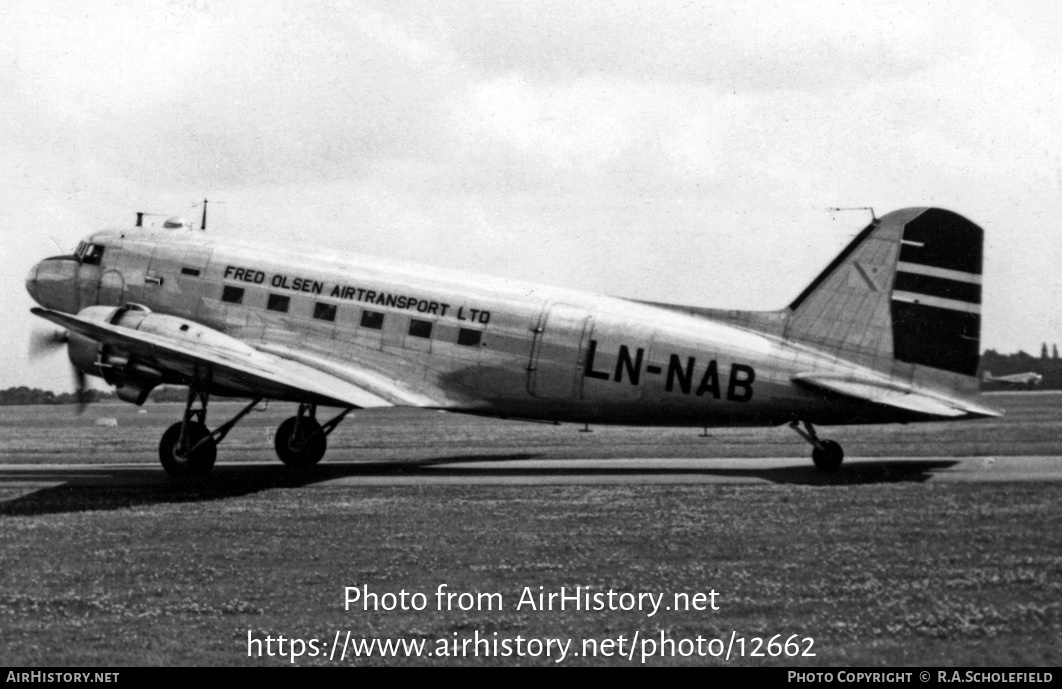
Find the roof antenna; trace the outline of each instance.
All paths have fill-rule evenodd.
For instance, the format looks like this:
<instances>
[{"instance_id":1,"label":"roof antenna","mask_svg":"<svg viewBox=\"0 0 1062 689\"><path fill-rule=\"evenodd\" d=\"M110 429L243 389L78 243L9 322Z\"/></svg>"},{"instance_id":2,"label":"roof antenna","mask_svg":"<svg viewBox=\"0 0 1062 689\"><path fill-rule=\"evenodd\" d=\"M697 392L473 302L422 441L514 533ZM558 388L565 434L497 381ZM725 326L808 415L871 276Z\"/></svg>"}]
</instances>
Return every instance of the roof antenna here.
<instances>
[{"instance_id":1,"label":"roof antenna","mask_svg":"<svg viewBox=\"0 0 1062 689\"><path fill-rule=\"evenodd\" d=\"M201 225L201 231L205 231L207 218L207 208L208 200L204 198L203 205L203 209Z\"/></svg>"},{"instance_id":2,"label":"roof antenna","mask_svg":"<svg viewBox=\"0 0 1062 689\"><path fill-rule=\"evenodd\" d=\"M872 223L877 224L879 219L877 217L874 211L873 207L867 206L863 207L831 207L827 209L830 211L845 211L868 210L871 212L872 218Z\"/></svg>"}]
</instances>

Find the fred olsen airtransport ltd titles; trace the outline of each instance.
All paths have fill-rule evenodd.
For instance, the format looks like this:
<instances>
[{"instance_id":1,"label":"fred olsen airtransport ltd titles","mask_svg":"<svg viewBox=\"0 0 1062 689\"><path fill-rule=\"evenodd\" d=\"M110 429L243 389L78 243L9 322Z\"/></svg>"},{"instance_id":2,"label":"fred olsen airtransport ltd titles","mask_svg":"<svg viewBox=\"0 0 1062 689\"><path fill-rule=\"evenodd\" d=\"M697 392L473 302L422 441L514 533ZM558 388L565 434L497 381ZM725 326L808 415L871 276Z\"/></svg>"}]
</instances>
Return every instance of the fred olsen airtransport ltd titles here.
<instances>
[{"instance_id":1,"label":"fred olsen airtransport ltd titles","mask_svg":"<svg viewBox=\"0 0 1062 689\"><path fill-rule=\"evenodd\" d=\"M256 284L268 284L275 288L317 295L327 295L328 297L406 310L414 310L422 314L433 315L486 325L490 322L491 314L489 310L458 306L455 311L450 304L416 296L402 295L346 285L336 284L331 286L321 281L275 273L270 277L264 271L230 266L226 266L224 277L228 279Z\"/></svg>"}]
</instances>

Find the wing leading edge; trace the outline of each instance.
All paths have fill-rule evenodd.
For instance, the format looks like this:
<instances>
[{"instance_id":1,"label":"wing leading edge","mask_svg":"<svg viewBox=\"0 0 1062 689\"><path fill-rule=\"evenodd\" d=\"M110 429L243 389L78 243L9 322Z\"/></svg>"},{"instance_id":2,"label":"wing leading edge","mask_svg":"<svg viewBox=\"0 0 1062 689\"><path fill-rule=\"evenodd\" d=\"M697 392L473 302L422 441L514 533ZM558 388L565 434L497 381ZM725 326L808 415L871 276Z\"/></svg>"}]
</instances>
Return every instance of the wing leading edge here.
<instances>
[{"instance_id":1,"label":"wing leading edge","mask_svg":"<svg viewBox=\"0 0 1062 689\"><path fill-rule=\"evenodd\" d=\"M330 373L316 369L311 366L261 351L235 340L232 347L221 347L197 342L191 338L178 340L167 336L35 307L31 309L32 313L86 338L121 349L145 363L189 380L200 379L207 372L213 382L236 393L256 394L271 398L300 400L335 406L372 407L385 407L408 403L406 399L387 399L390 395L364 389ZM199 328L203 327L189 321L189 326Z\"/></svg>"}]
</instances>

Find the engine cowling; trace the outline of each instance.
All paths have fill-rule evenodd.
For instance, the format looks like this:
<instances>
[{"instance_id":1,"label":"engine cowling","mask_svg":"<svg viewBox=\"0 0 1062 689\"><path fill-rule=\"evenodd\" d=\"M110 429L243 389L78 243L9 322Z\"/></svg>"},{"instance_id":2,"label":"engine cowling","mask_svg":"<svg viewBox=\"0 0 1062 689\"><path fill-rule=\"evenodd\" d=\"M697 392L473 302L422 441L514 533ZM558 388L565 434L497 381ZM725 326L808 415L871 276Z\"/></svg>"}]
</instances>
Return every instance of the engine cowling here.
<instances>
[{"instance_id":1,"label":"engine cowling","mask_svg":"<svg viewBox=\"0 0 1062 689\"><path fill-rule=\"evenodd\" d=\"M72 332L68 344L68 354L74 367L86 374L100 377L115 387L120 399L141 405L155 386L165 382L182 382L178 380L167 380L165 373L116 346L103 344ZM78 313L78 317L96 321L166 337L175 341L186 340L200 346L208 346L231 352L248 353L254 351L251 347L229 336L207 327L178 317L154 313L145 307L137 305L128 305L120 307L90 306Z\"/></svg>"},{"instance_id":2,"label":"engine cowling","mask_svg":"<svg viewBox=\"0 0 1062 689\"><path fill-rule=\"evenodd\" d=\"M116 387L119 396L122 400L142 404L157 384L164 383L187 384L186 376L154 366L151 361L142 361L120 346L103 344L75 333L70 333L69 353L70 361L78 371L93 376L98 376ZM199 351L210 348L222 355L252 357L256 354L254 347L219 331L180 317L152 312L149 308L134 304L119 307L107 306L91 306L81 310L78 316L88 321L95 321L155 335L174 345L187 343L188 349Z\"/></svg>"}]
</instances>

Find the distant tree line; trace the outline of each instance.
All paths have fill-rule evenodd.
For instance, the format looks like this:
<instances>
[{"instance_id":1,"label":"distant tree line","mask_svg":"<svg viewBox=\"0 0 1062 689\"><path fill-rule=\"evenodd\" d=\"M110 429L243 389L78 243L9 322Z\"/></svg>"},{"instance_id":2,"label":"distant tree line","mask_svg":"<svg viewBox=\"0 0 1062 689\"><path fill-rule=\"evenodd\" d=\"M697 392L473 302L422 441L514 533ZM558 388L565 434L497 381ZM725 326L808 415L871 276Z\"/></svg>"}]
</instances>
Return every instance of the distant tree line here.
<instances>
[{"instance_id":1,"label":"distant tree line","mask_svg":"<svg viewBox=\"0 0 1062 689\"><path fill-rule=\"evenodd\" d=\"M0 390L0 406L13 405L48 405L75 404L79 402L78 396L74 393L58 393L48 390L19 386ZM113 393L90 389L84 392L84 401L90 403L116 397Z\"/></svg>"},{"instance_id":2,"label":"distant tree line","mask_svg":"<svg viewBox=\"0 0 1062 689\"><path fill-rule=\"evenodd\" d=\"M0 406L11 405L48 405L75 404L79 402L76 393L57 393L47 390L19 386L0 390ZM156 388L149 397L149 402L179 402L183 403L187 401L188 389L182 386L163 385ZM117 395L112 391L101 391L89 388L85 393L85 403L94 403L100 401L117 399Z\"/></svg>"},{"instance_id":3,"label":"distant tree line","mask_svg":"<svg viewBox=\"0 0 1062 689\"><path fill-rule=\"evenodd\" d=\"M74 404L78 403L78 396L74 393L58 393L48 390L20 386L0 390L0 406L13 405L51 405ZM187 398L187 388L176 386L161 386L151 393L149 400L155 402L185 402ZM86 403L93 403L105 400L118 399L114 391L102 391L90 389L84 392Z\"/></svg>"}]
</instances>

